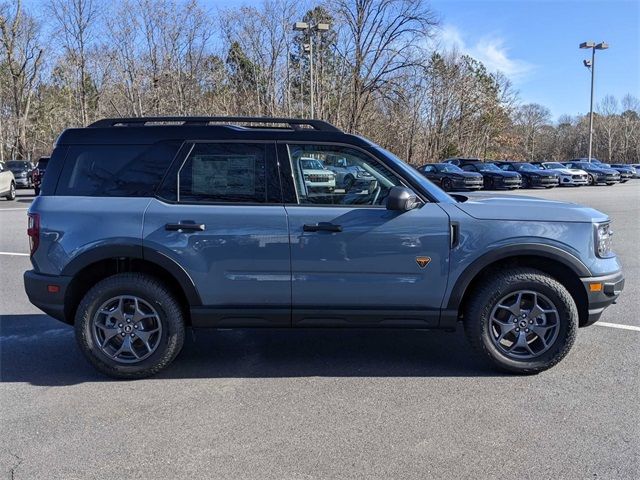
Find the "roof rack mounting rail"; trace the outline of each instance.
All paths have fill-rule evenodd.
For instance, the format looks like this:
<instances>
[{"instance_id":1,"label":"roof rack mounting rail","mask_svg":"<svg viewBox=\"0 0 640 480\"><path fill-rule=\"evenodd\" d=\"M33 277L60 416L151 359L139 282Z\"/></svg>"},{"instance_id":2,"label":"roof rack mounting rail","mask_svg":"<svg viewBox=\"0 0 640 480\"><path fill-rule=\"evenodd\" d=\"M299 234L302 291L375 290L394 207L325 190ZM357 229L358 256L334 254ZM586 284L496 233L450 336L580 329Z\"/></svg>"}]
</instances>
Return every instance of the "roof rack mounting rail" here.
<instances>
[{"instance_id":1,"label":"roof rack mounting rail","mask_svg":"<svg viewBox=\"0 0 640 480\"><path fill-rule=\"evenodd\" d=\"M329 123L322 120L312 119L278 118L280 117L252 117L236 116L188 117L173 116L169 117L142 117L120 118L108 118L97 121L87 126L91 128L101 128L135 126L143 126L148 123L176 123L180 122L181 125L202 126L206 126L212 123L227 123L229 124L240 123L284 124L295 130L300 130L307 126L319 131L336 132L341 132L341 130Z\"/></svg>"}]
</instances>

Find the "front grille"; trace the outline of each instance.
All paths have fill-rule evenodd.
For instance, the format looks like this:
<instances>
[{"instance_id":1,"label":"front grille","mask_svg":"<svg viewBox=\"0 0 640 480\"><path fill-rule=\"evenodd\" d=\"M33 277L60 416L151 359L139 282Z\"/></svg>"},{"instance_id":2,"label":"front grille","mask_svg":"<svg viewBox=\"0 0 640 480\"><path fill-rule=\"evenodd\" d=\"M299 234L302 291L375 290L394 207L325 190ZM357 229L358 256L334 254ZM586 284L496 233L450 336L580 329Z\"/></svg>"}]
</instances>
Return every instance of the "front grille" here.
<instances>
[{"instance_id":1,"label":"front grille","mask_svg":"<svg viewBox=\"0 0 640 480\"><path fill-rule=\"evenodd\" d=\"M329 182L332 178L332 176L330 175L312 174L308 174L310 175L307 175L308 180L312 182Z\"/></svg>"},{"instance_id":2,"label":"front grille","mask_svg":"<svg viewBox=\"0 0 640 480\"><path fill-rule=\"evenodd\" d=\"M504 181L502 182L509 184L511 184L520 183L520 179L516 178L507 178L502 180Z\"/></svg>"},{"instance_id":3,"label":"front grille","mask_svg":"<svg viewBox=\"0 0 640 480\"><path fill-rule=\"evenodd\" d=\"M572 175L572 178L575 180L580 180L585 179L588 177L585 175Z\"/></svg>"}]
</instances>

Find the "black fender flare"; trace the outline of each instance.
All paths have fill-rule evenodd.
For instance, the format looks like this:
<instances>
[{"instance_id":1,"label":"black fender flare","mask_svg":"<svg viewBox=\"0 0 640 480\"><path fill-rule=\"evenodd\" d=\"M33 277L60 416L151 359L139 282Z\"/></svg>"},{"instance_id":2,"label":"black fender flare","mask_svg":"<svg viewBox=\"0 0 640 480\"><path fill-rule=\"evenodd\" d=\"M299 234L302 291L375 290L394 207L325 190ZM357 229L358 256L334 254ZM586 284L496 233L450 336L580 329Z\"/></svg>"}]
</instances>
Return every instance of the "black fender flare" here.
<instances>
[{"instance_id":1,"label":"black fender flare","mask_svg":"<svg viewBox=\"0 0 640 480\"><path fill-rule=\"evenodd\" d=\"M62 271L61 275L72 277L87 266L100 261L115 258L128 258L144 260L153 264L165 270L171 274L181 286L189 302L190 306L198 306L202 305L201 298L195 285L191 277L180 264L166 255L154 249L140 245L126 244L109 244L95 247L79 255L66 265Z\"/></svg>"},{"instance_id":2,"label":"black fender flare","mask_svg":"<svg viewBox=\"0 0 640 480\"><path fill-rule=\"evenodd\" d=\"M516 258L520 256L537 256L556 261L571 270L579 277L587 277L593 275L582 261L572 254L558 247L544 244L529 243L529 244L508 245L494 249L482 255L471 263L457 278L446 303L448 310L457 310L461 302L468 287L476 276L486 268L495 262L509 258Z\"/></svg>"}]
</instances>

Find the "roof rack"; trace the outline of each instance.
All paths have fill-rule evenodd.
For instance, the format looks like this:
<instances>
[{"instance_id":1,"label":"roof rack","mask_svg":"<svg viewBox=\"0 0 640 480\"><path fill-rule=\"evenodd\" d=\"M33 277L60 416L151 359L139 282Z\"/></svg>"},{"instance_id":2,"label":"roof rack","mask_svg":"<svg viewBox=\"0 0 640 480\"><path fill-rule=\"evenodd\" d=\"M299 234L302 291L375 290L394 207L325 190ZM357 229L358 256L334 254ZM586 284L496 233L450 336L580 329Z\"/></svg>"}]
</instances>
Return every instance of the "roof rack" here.
<instances>
[{"instance_id":1,"label":"roof rack","mask_svg":"<svg viewBox=\"0 0 640 480\"><path fill-rule=\"evenodd\" d=\"M125 127L130 126L144 126L148 124L157 124L201 126L207 126L218 123L232 124L239 123L280 124L288 125L289 128L295 130L301 130L309 128L319 131L332 132L341 132L341 130L329 123L321 120L311 119L277 118L279 117L247 117L239 116L235 117L217 116L210 117L145 117L123 118L109 118L96 121L87 127L94 128Z\"/></svg>"}]
</instances>

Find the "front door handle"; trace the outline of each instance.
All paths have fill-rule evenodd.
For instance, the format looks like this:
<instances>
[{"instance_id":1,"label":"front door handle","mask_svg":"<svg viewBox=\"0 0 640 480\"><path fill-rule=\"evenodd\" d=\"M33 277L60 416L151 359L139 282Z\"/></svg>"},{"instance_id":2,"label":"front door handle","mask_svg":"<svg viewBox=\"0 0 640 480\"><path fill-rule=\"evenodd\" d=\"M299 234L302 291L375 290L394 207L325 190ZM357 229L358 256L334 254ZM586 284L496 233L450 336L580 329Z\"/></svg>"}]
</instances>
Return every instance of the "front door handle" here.
<instances>
[{"instance_id":1,"label":"front door handle","mask_svg":"<svg viewBox=\"0 0 640 480\"><path fill-rule=\"evenodd\" d=\"M316 224L303 224L303 231L308 232L316 232L320 231L333 232L342 232L342 226L333 224L329 222L320 222Z\"/></svg>"},{"instance_id":2,"label":"front door handle","mask_svg":"<svg viewBox=\"0 0 640 480\"><path fill-rule=\"evenodd\" d=\"M199 224L194 222L186 221L182 221L178 223L167 223L164 230L171 231L195 232L198 231L205 231L205 224Z\"/></svg>"}]
</instances>

